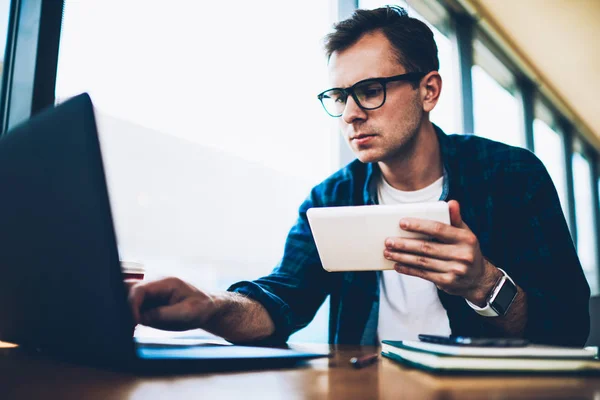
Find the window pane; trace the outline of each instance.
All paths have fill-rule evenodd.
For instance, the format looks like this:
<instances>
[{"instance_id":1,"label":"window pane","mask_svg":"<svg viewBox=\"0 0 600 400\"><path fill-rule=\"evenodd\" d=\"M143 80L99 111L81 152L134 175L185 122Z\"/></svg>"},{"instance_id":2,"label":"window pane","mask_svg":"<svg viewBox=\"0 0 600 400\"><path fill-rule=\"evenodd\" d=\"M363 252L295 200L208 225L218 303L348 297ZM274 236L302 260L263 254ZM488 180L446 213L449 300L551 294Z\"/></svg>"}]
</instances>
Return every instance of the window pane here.
<instances>
[{"instance_id":1,"label":"window pane","mask_svg":"<svg viewBox=\"0 0 600 400\"><path fill-rule=\"evenodd\" d=\"M507 90L496 81L479 65L473 65L472 70L475 126L475 134L484 137L497 141L506 143L511 145L525 147L525 142L521 127L521 120L518 100Z\"/></svg>"},{"instance_id":2,"label":"window pane","mask_svg":"<svg viewBox=\"0 0 600 400\"><path fill-rule=\"evenodd\" d=\"M593 219L594 206L592 194L591 179L591 167L589 161L583 157L581 153L575 152L572 157L573 169L577 232L577 249L579 257L593 295L599 293L598 287L597 266L596 232Z\"/></svg>"},{"instance_id":3,"label":"window pane","mask_svg":"<svg viewBox=\"0 0 600 400\"><path fill-rule=\"evenodd\" d=\"M459 131L458 123L459 110L457 106L459 97L457 90L455 67L453 52L453 46L451 40L412 8L404 1L397 1L393 3L405 8L410 16L425 22L434 34L434 39L438 48L438 55L440 66L439 72L443 80L442 92L438 103L430 115L431 121L436 124L447 133L455 133ZM380 0L360 0L359 5L360 8L371 9L382 7L391 3Z\"/></svg>"},{"instance_id":4,"label":"window pane","mask_svg":"<svg viewBox=\"0 0 600 400\"><path fill-rule=\"evenodd\" d=\"M568 216L567 188L566 181L566 175L564 161L564 154L563 137L558 133L549 127L546 123L539 119L534 119L534 148L536 154L544 164L550 175L557 190L564 216ZM567 223L569 223L569 219L566 217Z\"/></svg>"},{"instance_id":5,"label":"window pane","mask_svg":"<svg viewBox=\"0 0 600 400\"><path fill-rule=\"evenodd\" d=\"M57 77L56 96L59 101L84 91L89 92L98 112L98 120L121 258L145 263L150 279L167 275L179 276L206 290L224 289L237 280L253 279L270 272L282 256L285 238L297 215L297 209L311 188L338 168L335 121L324 113L315 95L329 85L321 39L333 25L334 2L311 0L298 4L270 0L229 2L226 8L219 1L203 2L201 7L187 1L164 2L101 0L66 0ZM327 321L321 316L317 334L319 341L327 341ZM292 18L272 18L272 9Z\"/></svg>"},{"instance_id":6,"label":"window pane","mask_svg":"<svg viewBox=\"0 0 600 400\"><path fill-rule=\"evenodd\" d=\"M457 82L455 78L456 74L453 53L454 52L451 40L447 37L443 35L434 27L430 26L434 33L434 37L438 48L438 56L440 64L439 72L443 80L442 91L438 103L430 115L432 121L447 133L455 133L459 132L459 123L458 119L459 111L457 106L459 97L457 90Z\"/></svg>"},{"instance_id":7,"label":"window pane","mask_svg":"<svg viewBox=\"0 0 600 400\"><path fill-rule=\"evenodd\" d=\"M8 24L11 0L0 0L0 91L4 84L2 79L4 66L4 60L7 38Z\"/></svg>"}]
</instances>

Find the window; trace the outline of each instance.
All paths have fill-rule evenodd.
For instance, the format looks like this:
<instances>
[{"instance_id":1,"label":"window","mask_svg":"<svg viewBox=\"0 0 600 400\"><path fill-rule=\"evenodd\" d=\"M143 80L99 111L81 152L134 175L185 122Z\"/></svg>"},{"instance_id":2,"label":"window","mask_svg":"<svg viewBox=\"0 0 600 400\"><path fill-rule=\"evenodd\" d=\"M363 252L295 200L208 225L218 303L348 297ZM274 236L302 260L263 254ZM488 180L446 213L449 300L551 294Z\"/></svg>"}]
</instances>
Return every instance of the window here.
<instances>
[{"instance_id":1,"label":"window","mask_svg":"<svg viewBox=\"0 0 600 400\"><path fill-rule=\"evenodd\" d=\"M599 294L598 279L597 272L598 268L597 264L596 231L594 217L594 203L592 193L592 177L591 164L582 151L575 151L572 158L576 212L577 236L577 249L580 260L591 290L592 295Z\"/></svg>"},{"instance_id":2,"label":"window","mask_svg":"<svg viewBox=\"0 0 600 400\"><path fill-rule=\"evenodd\" d=\"M536 118L533 125L534 129L534 149L536 154L544 164L550 175L557 190L563 212L568 223L570 224L568 204L564 150L564 137L555 129L551 128L554 124L553 117L550 112L539 103L536 107Z\"/></svg>"},{"instance_id":3,"label":"window","mask_svg":"<svg viewBox=\"0 0 600 400\"><path fill-rule=\"evenodd\" d=\"M434 34L434 39L438 48L438 56L440 64L440 74L443 80L442 92L438 103L430 115L431 121L436 124L447 133L454 133L458 132L459 118L459 97L456 76L456 63L453 55L454 51L452 43L448 36L448 22L449 18L445 9L439 4L436 8L436 3L426 2L415 2L397 1L394 4L405 8L410 16L425 22ZM380 0L360 0L359 7L366 9L372 9L385 6L391 3ZM418 10L415 8L419 6Z\"/></svg>"},{"instance_id":4,"label":"window","mask_svg":"<svg viewBox=\"0 0 600 400\"><path fill-rule=\"evenodd\" d=\"M5 51L7 42L7 35L11 0L0 0L0 91L4 84L1 77L3 76Z\"/></svg>"},{"instance_id":5,"label":"window","mask_svg":"<svg viewBox=\"0 0 600 400\"><path fill-rule=\"evenodd\" d=\"M475 63L472 68L474 110L475 134L487 138L515 146L525 147L525 141L521 121L520 103L515 96L516 86L514 76L494 54L479 40L474 41L474 55Z\"/></svg>"},{"instance_id":6,"label":"window","mask_svg":"<svg viewBox=\"0 0 600 400\"><path fill-rule=\"evenodd\" d=\"M326 63L321 40L334 22L335 2L308 0L299 5L272 0L234 1L235 7L217 2L180 2L170 7L161 2L90 0L86 1L66 0L59 56L56 91L57 102L87 90L95 104L121 258L145 263L149 279L169 275L178 276L205 290L224 289L236 281L253 279L269 273L281 258L287 233L296 220L298 208L312 187L338 168L335 121L324 113L315 95L328 86ZM316 319L314 333L300 332L301 339L327 342L327 311L325 306ZM273 9L285 18L272 18Z\"/></svg>"}]
</instances>

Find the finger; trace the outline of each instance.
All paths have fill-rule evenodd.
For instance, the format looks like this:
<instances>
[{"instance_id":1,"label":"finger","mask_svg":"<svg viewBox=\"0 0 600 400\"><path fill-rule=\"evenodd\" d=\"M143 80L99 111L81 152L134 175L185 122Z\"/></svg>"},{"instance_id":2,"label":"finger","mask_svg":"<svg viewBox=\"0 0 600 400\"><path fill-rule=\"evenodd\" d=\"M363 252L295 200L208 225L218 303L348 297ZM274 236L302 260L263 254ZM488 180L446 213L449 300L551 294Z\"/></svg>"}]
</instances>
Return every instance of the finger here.
<instances>
[{"instance_id":1,"label":"finger","mask_svg":"<svg viewBox=\"0 0 600 400\"><path fill-rule=\"evenodd\" d=\"M137 279L127 279L123 281L127 289L127 293L129 293L133 287L134 286L137 284L142 282L141 280Z\"/></svg>"},{"instance_id":2,"label":"finger","mask_svg":"<svg viewBox=\"0 0 600 400\"><path fill-rule=\"evenodd\" d=\"M393 251L416 254L443 260L453 260L457 250L455 246L442 243L438 243L428 240L414 239L406 238L393 237L386 239L386 250Z\"/></svg>"},{"instance_id":3,"label":"finger","mask_svg":"<svg viewBox=\"0 0 600 400\"><path fill-rule=\"evenodd\" d=\"M194 320L193 305L188 301L184 301L179 303L152 308L141 313L141 323L144 325L165 330L186 330L194 328L192 324Z\"/></svg>"},{"instance_id":4,"label":"finger","mask_svg":"<svg viewBox=\"0 0 600 400\"><path fill-rule=\"evenodd\" d=\"M441 282L444 275L443 273L431 271L403 264L395 264L395 270L399 273L406 275L418 277L424 279L433 283L437 286L439 282Z\"/></svg>"},{"instance_id":5,"label":"finger","mask_svg":"<svg viewBox=\"0 0 600 400\"><path fill-rule=\"evenodd\" d=\"M403 218L400 222L400 228L406 231L420 233L438 240L445 243L453 243L457 242L457 237L459 237L461 233L459 229L453 226L436 221L416 218Z\"/></svg>"},{"instance_id":6,"label":"finger","mask_svg":"<svg viewBox=\"0 0 600 400\"><path fill-rule=\"evenodd\" d=\"M386 258L399 264L435 272L448 272L452 267L448 261L440 260L421 255L411 254L412 253L392 252L387 250L383 252Z\"/></svg>"},{"instance_id":7,"label":"finger","mask_svg":"<svg viewBox=\"0 0 600 400\"><path fill-rule=\"evenodd\" d=\"M173 316L177 314L178 303L177 305L170 305L158 307L146 310L140 314L140 319L139 323L148 326L159 329L168 330L179 330L176 325L181 325L181 316L176 320Z\"/></svg>"},{"instance_id":8,"label":"finger","mask_svg":"<svg viewBox=\"0 0 600 400\"><path fill-rule=\"evenodd\" d=\"M462 228L468 228L462 219L462 217L460 211L460 207L459 203L455 200L452 200L448 202L448 203L451 225L455 227Z\"/></svg>"},{"instance_id":9,"label":"finger","mask_svg":"<svg viewBox=\"0 0 600 400\"><path fill-rule=\"evenodd\" d=\"M163 304L168 304L177 286L177 280L169 278L161 280L139 283L132 286L129 292L129 300L130 306L136 323L140 323L140 315L143 308L147 308L151 302L153 307Z\"/></svg>"},{"instance_id":10,"label":"finger","mask_svg":"<svg viewBox=\"0 0 600 400\"><path fill-rule=\"evenodd\" d=\"M142 284L138 285L134 285L129 288L128 300L134 321L135 324L140 323L140 309L145 297L145 293L144 288Z\"/></svg>"}]
</instances>

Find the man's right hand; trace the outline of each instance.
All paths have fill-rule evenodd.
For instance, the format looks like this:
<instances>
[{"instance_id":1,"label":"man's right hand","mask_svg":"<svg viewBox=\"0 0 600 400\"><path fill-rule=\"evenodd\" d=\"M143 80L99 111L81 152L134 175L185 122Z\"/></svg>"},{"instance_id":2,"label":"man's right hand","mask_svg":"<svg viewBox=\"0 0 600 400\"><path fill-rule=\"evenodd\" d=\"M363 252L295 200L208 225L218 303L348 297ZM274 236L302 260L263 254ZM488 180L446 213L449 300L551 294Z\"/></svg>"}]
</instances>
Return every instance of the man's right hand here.
<instances>
[{"instance_id":1,"label":"man's right hand","mask_svg":"<svg viewBox=\"0 0 600 400\"><path fill-rule=\"evenodd\" d=\"M180 331L199 328L203 327L217 311L216 298L177 278L166 278L161 280L137 283L129 288L129 303L131 307L135 322L141 324L159 329L166 330Z\"/></svg>"}]
</instances>

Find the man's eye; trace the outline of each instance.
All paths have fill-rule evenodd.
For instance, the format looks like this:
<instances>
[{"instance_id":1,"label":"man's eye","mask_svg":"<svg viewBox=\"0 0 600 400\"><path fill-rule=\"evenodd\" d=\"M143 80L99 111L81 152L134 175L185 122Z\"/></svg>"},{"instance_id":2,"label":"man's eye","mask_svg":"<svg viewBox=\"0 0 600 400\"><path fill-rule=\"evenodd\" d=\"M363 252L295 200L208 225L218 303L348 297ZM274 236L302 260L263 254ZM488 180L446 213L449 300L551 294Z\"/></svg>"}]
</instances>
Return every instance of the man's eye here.
<instances>
[{"instance_id":1,"label":"man's eye","mask_svg":"<svg viewBox=\"0 0 600 400\"><path fill-rule=\"evenodd\" d=\"M335 103L342 103L342 104L346 102L346 97L347 97L344 93L340 92L330 92L332 93L327 93L324 97L324 98L334 102Z\"/></svg>"},{"instance_id":2,"label":"man's eye","mask_svg":"<svg viewBox=\"0 0 600 400\"><path fill-rule=\"evenodd\" d=\"M381 95L382 91L382 87L379 85L373 85L361 89L364 97L367 98L371 98L376 97Z\"/></svg>"}]
</instances>

